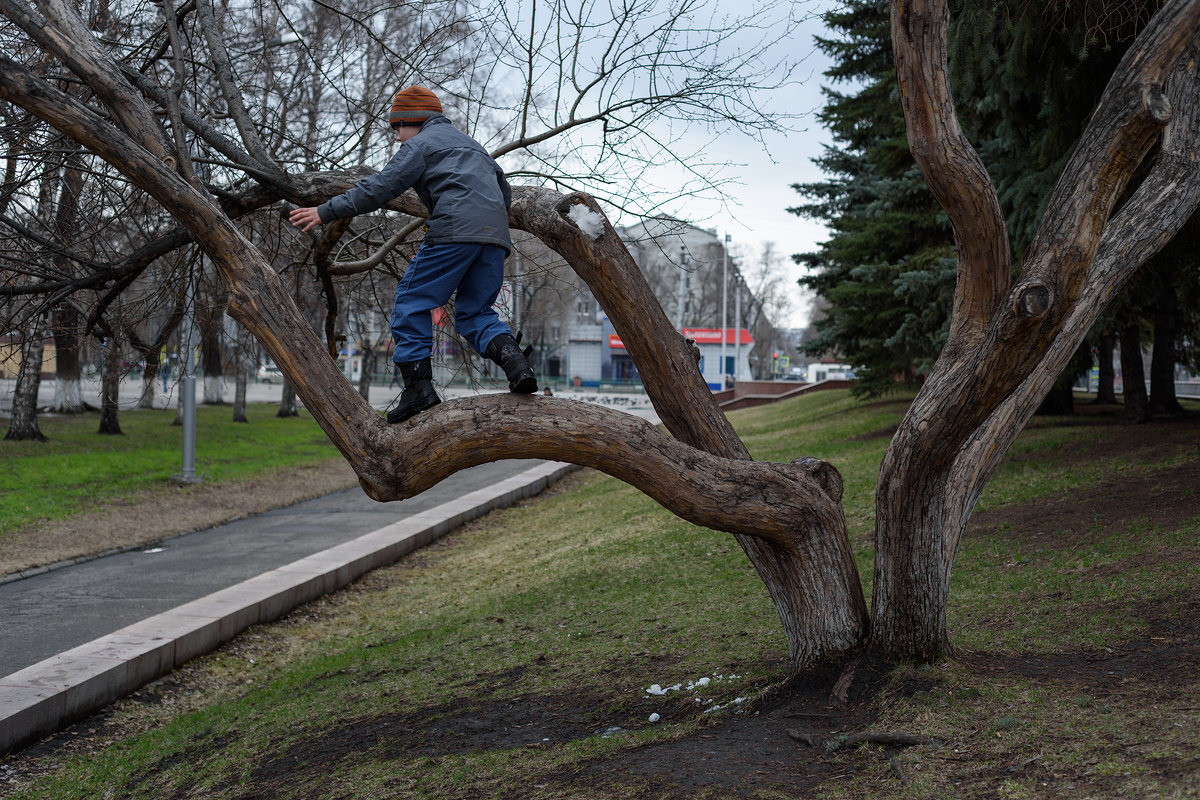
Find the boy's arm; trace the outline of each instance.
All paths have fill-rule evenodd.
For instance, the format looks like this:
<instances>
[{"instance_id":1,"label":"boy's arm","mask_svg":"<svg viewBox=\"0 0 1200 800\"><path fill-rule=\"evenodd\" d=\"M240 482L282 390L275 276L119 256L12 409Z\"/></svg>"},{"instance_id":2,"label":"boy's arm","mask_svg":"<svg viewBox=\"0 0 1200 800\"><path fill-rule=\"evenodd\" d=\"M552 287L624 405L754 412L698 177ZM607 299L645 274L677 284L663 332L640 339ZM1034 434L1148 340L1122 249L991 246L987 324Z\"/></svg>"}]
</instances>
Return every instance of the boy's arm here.
<instances>
[{"instance_id":1,"label":"boy's arm","mask_svg":"<svg viewBox=\"0 0 1200 800\"><path fill-rule=\"evenodd\" d=\"M401 147L381 172L361 180L344 193L331 199L315 209L318 216L318 224L351 217L376 210L395 198L414 185L424 171L424 158L417 147L406 144ZM301 224L292 219L293 224Z\"/></svg>"},{"instance_id":2,"label":"boy's arm","mask_svg":"<svg viewBox=\"0 0 1200 800\"><path fill-rule=\"evenodd\" d=\"M301 227L303 232L307 232L317 225L322 223L319 212L316 207L303 207L294 209L289 214L289 220L294 226Z\"/></svg>"}]
</instances>

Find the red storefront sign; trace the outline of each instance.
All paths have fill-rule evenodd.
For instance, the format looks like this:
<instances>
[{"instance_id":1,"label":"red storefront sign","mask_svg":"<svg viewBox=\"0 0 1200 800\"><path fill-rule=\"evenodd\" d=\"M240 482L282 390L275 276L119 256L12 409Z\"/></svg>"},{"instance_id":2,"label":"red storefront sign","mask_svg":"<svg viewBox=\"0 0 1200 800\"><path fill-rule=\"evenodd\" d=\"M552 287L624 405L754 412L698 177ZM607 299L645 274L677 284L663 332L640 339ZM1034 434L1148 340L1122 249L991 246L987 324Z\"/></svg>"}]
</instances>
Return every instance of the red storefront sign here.
<instances>
[{"instance_id":1,"label":"red storefront sign","mask_svg":"<svg viewBox=\"0 0 1200 800\"><path fill-rule=\"evenodd\" d=\"M720 345L722 340L721 329L693 328L686 328L681 331L686 338L694 340L698 344L711 344ZM752 345L754 340L747 329L727 329L725 341L726 345ZM610 334L608 339L609 347L613 349L624 349L624 345L619 336L615 334Z\"/></svg>"}]
</instances>

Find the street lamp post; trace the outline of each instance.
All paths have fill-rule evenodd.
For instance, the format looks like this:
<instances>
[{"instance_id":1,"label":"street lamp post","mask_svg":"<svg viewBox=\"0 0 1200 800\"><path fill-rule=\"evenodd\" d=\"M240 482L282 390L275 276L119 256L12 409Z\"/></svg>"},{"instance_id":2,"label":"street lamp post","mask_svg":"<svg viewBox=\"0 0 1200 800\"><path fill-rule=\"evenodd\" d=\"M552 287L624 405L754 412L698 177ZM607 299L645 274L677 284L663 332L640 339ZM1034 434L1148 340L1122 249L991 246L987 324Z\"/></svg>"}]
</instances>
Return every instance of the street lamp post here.
<instances>
[{"instance_id":1,"label":"street lamp post","mask_svg":"<svg viewBox=\"0 0 1200 800\"><path fill-rule=\"evenodd\" d=\"M735 282L735 331L736 331L734 347L734 374L735 380L738 379L738 371L740 363L740 331L742 326L741 315L741 294L742 284L739 272Z\"/></svg>"},{"instance_id":2,"label":"street lamp post","mask_svg":"<svg viewBox=\"0 0 1200 800\"><path fill-rule=\"evenodd\" d=\"M728 258L728 246L731 238L729 234L724 234L723 257L722 302L721 333L721 347L720 356L721 374L724 376L728 374L726 363L727 313ZM722 383L724 383L724 377L722 377Z\"/></svg>"}]
</instances>

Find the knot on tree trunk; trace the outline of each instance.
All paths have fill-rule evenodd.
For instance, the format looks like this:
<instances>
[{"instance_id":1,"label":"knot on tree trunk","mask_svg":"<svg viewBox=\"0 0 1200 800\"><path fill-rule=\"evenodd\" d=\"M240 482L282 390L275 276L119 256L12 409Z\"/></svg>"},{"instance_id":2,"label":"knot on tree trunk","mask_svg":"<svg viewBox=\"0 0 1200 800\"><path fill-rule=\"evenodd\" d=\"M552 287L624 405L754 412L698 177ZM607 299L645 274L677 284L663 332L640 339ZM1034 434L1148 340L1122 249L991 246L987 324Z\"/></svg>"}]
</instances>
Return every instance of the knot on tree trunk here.
<instances>
[{"instance_id":1,"label":"knot on tree trunk","mask_svg":"<svg viewBox=\"0 0 1200 800\"><path fill-rule=\"evenodd\" d=\"M804 457L793 460L792 464L800 468L812 477L831 500L836 503L841 501L843 494L843 481L839 472L832 464L813 457Z\"/></svg>"},{"instance_id":2,"label":"knot on tree trunk","mask_svg":"<svg viewBox=\"0 0 1200 800\"><path fill-rule=\"evenodd\" d=\"M1030 319L1035 319L1043 315L1050 307L1052 300L1052 294L1049 288L1042 284L1032 284L1020 290L1018 296L1015 311L1019 316Z\"/></svg>"},{"instance_id":3,"label":"knot on tree trunk","mask_svg":"<svg viewBox=\"0 0 1200 800\"><path fill-rule=\"evenodd\" d=\"M1173 112L1173 107L1163 87L1157 84L1151 84L1143 88L1142 97L1143 108L1150 119L1160 125L1166 125L1171 119Z\"/></svg>"}]
</instances>

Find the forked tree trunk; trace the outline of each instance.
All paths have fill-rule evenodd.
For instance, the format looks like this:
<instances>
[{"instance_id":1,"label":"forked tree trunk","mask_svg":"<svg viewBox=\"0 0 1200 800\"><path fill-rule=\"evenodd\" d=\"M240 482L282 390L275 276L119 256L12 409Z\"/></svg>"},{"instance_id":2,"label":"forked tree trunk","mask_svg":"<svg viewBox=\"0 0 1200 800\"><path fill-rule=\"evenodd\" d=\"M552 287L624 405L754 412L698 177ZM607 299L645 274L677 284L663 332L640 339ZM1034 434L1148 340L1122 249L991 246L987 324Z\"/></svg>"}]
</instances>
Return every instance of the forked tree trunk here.
<instances>
[{"instance_id":1,"label":"forked tree trunk","mask_svg":"<svg viewBox=\"0 0 1200 800\"><path fill-rule=\"evenodd\" d=\"M954 556L974 505L1005 452L1040 403L1116 290L1185 223L1200 202L1200 180L1197 175L1196 60L1188 50L1200 28L1200 2L1169 0L1126 53L1047 203L1043 220L1012 285L1007 233L991 181L956 121L946 69L948 6L944 0L893 0L892 11L893 46L910 147L936 198L950 218L959 262L951 332L943 352L892 441L882 465L876 496L876 552L870 650L882 658L932 660L951 652L946 613ZM1115 217L1112 210L1161 130L1163 147L1142 182Z\"/></svg>"}]
</instances>

